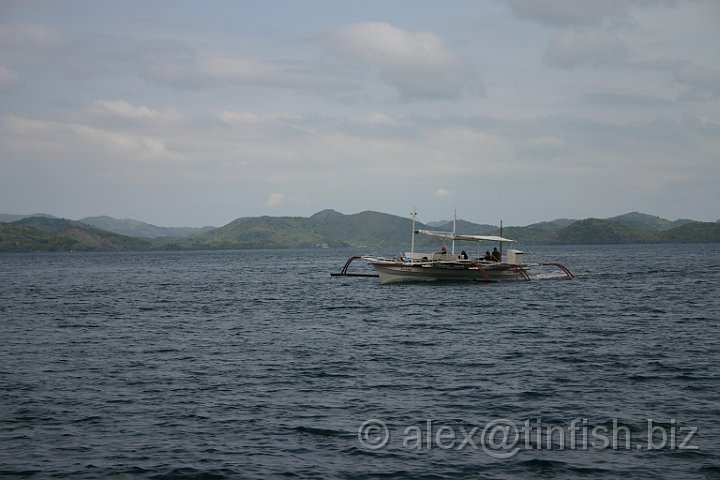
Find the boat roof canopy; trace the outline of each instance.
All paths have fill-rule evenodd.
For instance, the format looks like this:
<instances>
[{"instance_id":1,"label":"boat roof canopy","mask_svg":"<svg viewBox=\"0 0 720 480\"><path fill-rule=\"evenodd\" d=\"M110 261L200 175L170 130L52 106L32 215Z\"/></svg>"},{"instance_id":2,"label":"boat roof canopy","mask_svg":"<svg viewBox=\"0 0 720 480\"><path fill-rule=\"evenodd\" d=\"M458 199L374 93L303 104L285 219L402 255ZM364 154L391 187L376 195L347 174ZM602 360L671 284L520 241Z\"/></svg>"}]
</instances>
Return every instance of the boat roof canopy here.
<instances>
[{"instance_id":1,"label":"boat roof canopy","mask_svg":"<svg viewBox=\"0 0 720 480\"><path fill-rule=\"evenodd\" d=\"M424 230L416 230L416 233L422 234L430 236L452 240L469 241L474 241L478 242L483 241L509 243L513 243L516 241L502 237L490 235L473 235L455 234L451 232Z\"/></svg>"}]
</instances>

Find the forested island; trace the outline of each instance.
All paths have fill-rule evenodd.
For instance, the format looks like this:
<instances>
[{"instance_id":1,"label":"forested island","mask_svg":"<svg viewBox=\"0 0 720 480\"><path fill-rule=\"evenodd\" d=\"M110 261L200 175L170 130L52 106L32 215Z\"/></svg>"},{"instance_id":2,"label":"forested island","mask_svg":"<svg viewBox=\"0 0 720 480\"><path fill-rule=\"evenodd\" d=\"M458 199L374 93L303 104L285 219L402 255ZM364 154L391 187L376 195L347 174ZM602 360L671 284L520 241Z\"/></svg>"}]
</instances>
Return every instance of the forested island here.
<instances>
[{"instance_id":1,"label":"forested island","mask_svg":"<svg viewBox=\"0 0 720 480\"><path fill-rule=\"evenodd\" d=\"M0 252L36 252L174 250L345 247L368 248L407 247L412 227L411 219L373 211L366 211L349 215L332 210L324 210L309 217L278 217L268 216L239 218L221 227L159 227L136 220L107 217L89 217L79 220L63 219L41 214L25 215L0 214ZM672 221L643 213L633 212L606 219L558 219L525 226L510 226L503 229L503 235L522 243L539 244L619 244L642 243L720 243L720 222L702 222L686 219ZM457 220L457 232L462 233L498 235L499 226ZM423 224L418 222L416 228L452 231L452 221Z\"/></svg>"}]
</instances>

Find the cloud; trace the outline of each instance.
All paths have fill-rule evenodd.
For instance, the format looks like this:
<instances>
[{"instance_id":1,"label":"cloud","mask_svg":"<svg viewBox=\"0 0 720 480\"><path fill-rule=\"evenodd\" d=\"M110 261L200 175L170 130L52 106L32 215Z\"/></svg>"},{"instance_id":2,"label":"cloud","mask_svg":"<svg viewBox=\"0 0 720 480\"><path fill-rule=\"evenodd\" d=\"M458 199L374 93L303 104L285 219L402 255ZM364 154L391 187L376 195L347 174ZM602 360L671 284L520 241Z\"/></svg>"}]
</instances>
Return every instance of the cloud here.
<instances>
[{"instance_id":1,"label":"cloud","mask_svg":"<svg viewBox=\"0 0 720 480\"><path fill-rule=\"evenodd\" d=\"M664 0L506 0L511 10L516 16L534 21L545 25L569 27L583 27L597 25L601 25L606 22L624 23L629 20L631 11L637 4L645 7L655 4L659 5L669 3Z\"/></svg>"},{"instance_id":2,"label":"cloud","mask_svg":"<svg viewBox=\"0 0 720 480\"><path fill-rule=\"evenodd\" d=\"M449 190L442 188L440 188L436 190L435 195L437 197L447 197L451 195L451 193Z\"/></svg>"},{"instance_id":3,"label":"cloud","mask_svg":"<svg viewBox=\"0 0 720 480\"><path fill-rule=\"evenodd\" d=\"M695 100L708 100L720 98L720 70L700 65L690 64L686 64L676 70L674 74L675 80L683 85L687 88L683 95L684 98Z\"/></svg>"},{"instance_id":4,"label":"cloud","mask_svg":"<svg viewBox=\"0 0 720 480\"><path fill-rule=\"evenodd\" d=\"M140 75L148 82L184 89L201 89L222 86L247 84L258 85L275 85L282 82L286 75L283 69L271 63L253 58L229 55L198 54L192 49L181 43L169 42L151 42L139 53Z\"/></svg>"},{"instance_id":5,"label":"cloud","mask_svg":"<svg viewBox=\"0 0 720 480\"><path fill-rule=\"evenodd\" d=\"M398 122L394 119L385 114L381 113L375 113L362 117L355 118L357 122L363 124L375 125L390 126L397 126Z\"/></svg>"},{"instance_id":6,"label":"cloud","mask_svg":"<svg viewBox=\"0 0 720 480\"><path fill-rule=\"evenodd\" d=\"M57 31L48 27L40 25L34 25L19 24L15 25L0 25L0 44L7 48L27 50L51 50L56 49L62 46L64 40L62 35Z\"/></svg>"},{"instance_id":7,"label":"cloud","mask_svg":"<svg viewBox=\"0 0 720 480\"><path fill-rule=\"evenodd\" d=\"M281 73L279 69L275 66L259 60L249 58L233 57L215 57L203 59L197 63L197 69L199 73L210 78L234 82L252 82L274 77Z\"/></svg>"},{"instance_id":8,"label":"cloud","mask_svg":"<svg viewBox=\"0 0 720 480\"><path fill-rule=\"evenodd\" d=\"M0 24L0 62L5 67L19 73L25 84L27 79L38 75L29 73L25 69L34 67L39 68L47 76L47 66L58 67L74 61L75 55L68 55L68 39L58 31L43 25L25 24ZM19 80L10 80L16 83Z\"/></svg>"},{"instance_id":9,"label":"cloud","mask_svg":"<svg viewBox=\"0 0 720 480\"><path fill-rule=\"evenodd\" d=\"M583 95L589 102L598 105L610 106L639 107L666 107L674 105L674 101L669 98L662 97L637 93L615 92L589 92Z\"/></svg>"},{"instance_id":10,"label":"cloud","mask_svg":"<svg viewBox=\"0 0 720 480\"><path fill-rule=\"evenodd\" d=\"M376 69L381 80L397 89L401 98L405 100L421 98L456 98L476 79L474 73L461 63L459 59L446 48L442 39L437 34L426 32L409 32L383 22L364 22L350 25L329 33L326 38L328 49L340 57L351 60L365 67Z\"/></svg>"},{"instance_id":11,"label":"cloud","mask_svg":"<svg viewBox=\"0 0 720 480\"><path fill-rule=\"evenodd\" d=\"M11 87L19 83L20 77L18 73L11 69L0 65L0 90Z\"/></svg>"},{"instance_id":12,"label":"cloud","mask_svg":"<svg viewBox=\"0 0 720 480\"><path fill-rule=\"evenodd\" d=\"M533 158L545 160L550 160L561 156L568 155L570 151L569 147L563 139L555 136L543 136L541 137L535 137L522 141L518 141L517 154L523 158Z\"/></svg>"},{"instance_id":13,"label":"cloud","mask_svg":"<svg viewBox=\"0 0 720 480\"><path fill-rule=\"evenodd\" d=\"M13 136L9 139L10 143L29 151L41 149L59 154L85 150L101 151L105 154L119 154L123 159L127 156L142 159L182 160L182 156L168 149L164 138L158 136L96 127L87 123L50 120L40 120L14 115L8 115L2 118L3 124Z\"/></svg>"},{"instance_id":14,"label":"cloud","mask_svg":"<svg viewBox=\"0 0 720 480\"><path fill-rule=\"evenodd\" d=\"M591 34L563 33L552 36L548 42L543 61L550 66L562 68L572 68L582 66L597 66L620 63L626 60L630 49L625 43L613 35L603 34Z\"/></svg>"},{"instance_id":15,"label":"cloud","mask_svg":"<svg viewBox=\"0 0 720 480\"><path fill-rule=\"evenodd\" d=\"M266 206L274 208L275 207L284 206L290 204L294 205L301 204L305 204L309 202L309 199L307 195L303 194L289 196L283 193L271 193L265 202Z\"/></svg>"},{"instance_id":16,"label":"cloud","mask_svg":"<svg viewBox=\"0 0 720 480\"><path fill-rule=\"evenodd\" d=\"M258 115L251 112L242 112L222 111L217 115L223 123L233 126L241 126L254 125L260 123L263 119Z\"/></svg>"},{"instance_id":17,"label":"cloud","mask_svg":"<svg viewBox=\"0 0 720 480\"><path fill-rule=\"evenodd\" d=\"M150 109L149 107L142 105L137 106L123 100L101 100L95 102L91 110L98 114L116 116L136 120L151 120L171 123L179 121L183 118L176 110L170 109L162 111Z\"/></svg>"},{"instance_id":18,"label":"cloud","mask_svg":"<svg viewBox=\"0 0 720 480\"><path fill-rule=\"evenodd\" d=\"M286 196L282 193L271 193L266 201L266 205L270 207L276 207L281 205L285 203L286 201Z\"/></svg>"}]
</instances>

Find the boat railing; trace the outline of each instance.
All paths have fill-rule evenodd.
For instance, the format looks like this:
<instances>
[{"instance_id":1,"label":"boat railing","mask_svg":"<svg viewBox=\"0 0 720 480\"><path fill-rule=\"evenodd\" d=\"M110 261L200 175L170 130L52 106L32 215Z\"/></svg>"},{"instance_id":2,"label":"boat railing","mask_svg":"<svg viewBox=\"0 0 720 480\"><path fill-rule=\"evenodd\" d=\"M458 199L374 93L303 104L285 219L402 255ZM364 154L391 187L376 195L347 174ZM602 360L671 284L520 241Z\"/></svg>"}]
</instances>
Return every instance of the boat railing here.
<instances>
[{"instance_id":1,"label":"boat railing","mask_svg":"<svg viewBox=\"0 0 720 480\"><path fill-rule=\"evenodd\" d=\"M489 282L491 281L488 273L483 267L481 263L477 262L475 262L471 264L476 267L481 273L483 277L484 281Z\"/></svg>"},{"instance_id":2,"label":"boat railing","mask_svg":"<svg viewBox=\"0 0 720 480\"><path fill-rule=\"evenodd\" d=\"M557 267L564 272L568 279L572 279L576 277L575 276L572 271L571 271L566 267L562 264L557 262L545 262L543 263L539 263L539 265L544 266L553 266Z\"/></svg>"},{"instance_id":3,"label":"boat railing","mask_svg":"<svg viewBox=\"0 0 720 480\"><path fill-rule=\"evenodd\" d=\"M520 265L516 264L504 264L515 270L524 280L529 281L531 280L527 270Z\"/></svg>"},{"instance_id":4,"label":"boat railing","mask_svg":"<svg viewBox=\"0 0 720 480\"><path fill-rule=\"evenodd\" d=\"M357 255L355 256L351 256L346 262L341 269L340 273L331 273L330 276L337 276L360 277L378 277L379 275L375 273L347 273L350 266L355 260L365 258L362 256Z\"/></svg>"}]
</instances>

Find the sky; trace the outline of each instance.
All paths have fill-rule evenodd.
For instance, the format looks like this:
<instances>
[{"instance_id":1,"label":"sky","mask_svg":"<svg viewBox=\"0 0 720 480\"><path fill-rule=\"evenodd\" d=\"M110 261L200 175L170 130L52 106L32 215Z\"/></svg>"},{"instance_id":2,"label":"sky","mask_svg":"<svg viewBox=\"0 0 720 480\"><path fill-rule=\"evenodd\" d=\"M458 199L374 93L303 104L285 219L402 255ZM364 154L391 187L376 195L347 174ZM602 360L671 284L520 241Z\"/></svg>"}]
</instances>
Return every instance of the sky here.
<instances>
[{"instance_id":1,"label":"sky","mask_svg":"<svg viewBox=\"0 0 720 480\"><path fill-rule=\"evenodd\" d=\"M368 209L407 217L414 207L423 222L457 217L480 223L522 225L558 218L605 218L637 210L666 218L720 219L720 2L712 0L523 0L385 1L287 0L203 1L3 0L0 4L0 213L46 213L72 219L98 215L137 219L162 226L220 226L244 216L308 216L327 208L350 214Z\"/></svg>"}]
</instances>

